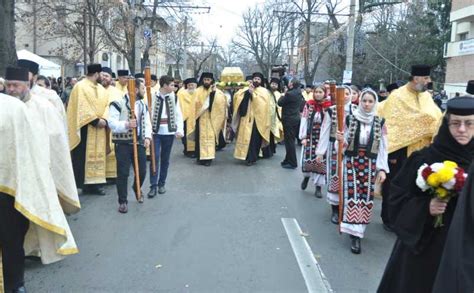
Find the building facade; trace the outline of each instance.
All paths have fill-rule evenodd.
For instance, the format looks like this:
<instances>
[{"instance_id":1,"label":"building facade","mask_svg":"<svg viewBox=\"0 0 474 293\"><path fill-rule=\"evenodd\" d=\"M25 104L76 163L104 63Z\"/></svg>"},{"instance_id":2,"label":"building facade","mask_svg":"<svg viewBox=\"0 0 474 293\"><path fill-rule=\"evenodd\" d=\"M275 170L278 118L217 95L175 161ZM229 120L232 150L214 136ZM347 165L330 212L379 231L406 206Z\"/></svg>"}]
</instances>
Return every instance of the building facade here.
<instances>
[{"instance_id":1,"label":"building facade","mask_svg":"<svg viewBox=\"0 0 474 293\"><path fill-rule=\"evenodd\" d=\"M451 38L450 42L445 44L444 53L444 57L447 58L447 65L445 89L448 96L453 97L458 93L463 94L465 92L467 81L474 79L474 0L453 0L450 17L451 25Z\"/></svg>"}]
</instances>

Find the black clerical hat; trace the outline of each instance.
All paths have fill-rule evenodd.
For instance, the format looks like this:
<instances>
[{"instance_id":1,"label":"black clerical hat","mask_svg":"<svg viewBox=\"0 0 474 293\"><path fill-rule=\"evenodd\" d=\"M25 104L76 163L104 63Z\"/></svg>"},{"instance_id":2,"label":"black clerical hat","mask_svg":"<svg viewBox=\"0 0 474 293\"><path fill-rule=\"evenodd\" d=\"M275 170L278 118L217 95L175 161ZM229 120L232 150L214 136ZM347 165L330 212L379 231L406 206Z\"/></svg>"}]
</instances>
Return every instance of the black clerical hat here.
<instances>
[{"instance_id":1,"label":"black clerical hat","mask_svg":"<svg viewBox=\"0 0 474 293\"><path fill-rule=\"evenodd\" d=\"M308 84L304 87L307 88L313 88L313 85L312 84Z\"/></svg>"},{"instance_id":2,"label":"black clerical hat","mask_svg":"<svg viewBox=\"0 0 474 293\"><path fill-rule=\"evenodd\" d=\"M189 79L185 79L184 82L184 86L187 87L187 85L191 83L195 83L197 84L198 82L196 78L187 78Z\"/></svg>"},{"instance_id":3,"label":"black clerical hat","mask_svg":"<svg viewBox=\"0 0 474 293\"><path fill-rule=\"evenodd\" d=\"M118 77L130 76L129 75L129 71L127 70L118 70L117 73Z\"/></svg>"},{"instance_id":4,"label":"black clerical hat","mask_svg":"<svg viewBox=\"0 0 474 293\"><path fill-rule=\"evenodd\" d=\"M87 74L89 74L100 73L102 70L102 66L99 64L89 64L87 67Z\"/></svg>"},{"instance_id":5,"label":"black clerical hat","mask_svg":"<svg viewBox=\"0 0 474 293\"><path fill-rule=\"evenodd\" d=\"M112 74L111 74L113 79L117 78L116 77L116 75L113 71Z\"/></svg>"},{"instance_id":6,"label":"black clerical hat","mask_svg":"<svg viewBox=\"0 0 474 293\"><path fill-rule=\"evenodd\" d=\"M389 84L386 88L388 92L390 92L400 87L398 85L397 83L391 83L393 84Z\"/></svg>"},{"instance_id":7,"label":"black clerical hat","mask_svg":"<svg viewBox=\"0 0 474 293\"><path fill-rule=\"evenodd\" d=\"M472 97L467 96L463 96L461 97L456 97L449 100L448 99L447 106L447 110L446 112L451 114L463 116L474 115L474 98Z\"/></svg>"},{"instance_id":8,"label":"black clerical hat","mask_svg":"<svg viewBox=\"0 0 474 293\"><path fill-rule=\"evenodd\" d=\"M11 67L11 66L6 68L6 72L5 79L11 81L24 81L28 82L29 80L29 73L28 69L20 67Z\"/></svg>"},{"instance_id":9,"label":"black clerical hat","mask_svg":"<svg viewBox=\"0 0 474 293\"><path fill-rule=\"evenodd\" d=\"M113 72L112 72L111 68L107 67L102 67L102 72L104 72L110 74L112 77Z\"/></svg>"},{"instance_id":10,"label":"black clerical hat","mask_svg":"<svg viewBox=\"0 0 474 293\"><path fill-rule=\"evenodd\" d=\"M151 75L151 80L156 81L158 81L157 76L158 75L152 74Z\"/></svg>"},{"instance_id":11,"label":"black clerical hat","mask_svg":"<svg viewBox=\"0 0 474 293\"><path fill-rule=\"evenodd\" d=\"M214 79L213 73L209 72L203 72L201 75L199 80L199 84L203 84L204 77L205 78L211 78L213 81Z\"/></svg>"},{"instance_id":12,"label":"black clerical hat","mask_svg":"<svg viewBox=\"0 0 474 293\"><path fill-rule=\"evenodd\" d=\"M468 83L466 89L466 93L473 95L474 95L474 80L472 80L468 81Z\"/></svg>"},{"instance_id":13,"label":"black clerical hat","mask_svg":"<svg viewBox=\"0 0 474 293\"><path fill-rule=\"evenodd\" d=\"M245 77L245 81L253 80L253 76L251 75L249 75Z\"/></svg>"},{"instance_id":14,"label":"black clerical hat","mask_svg":"<svg viewBox=\"0 0 474 293\"><path fill-rule=\"evenodd\" d=\"M411 68L411 76L430 76L431 67L428 65L421 64L419 65L413 65Z\"/></svg>"},{"instance_id":15,"label":"black clerical hat","mask_svg":"<svg viewBox=\"0 0 474 293\"><path fill-rule=\"evenodd\" d=\"M264 78L264 75L262 73L258 72L254 72L252 75L252 79L256 77L259 77L263 82Z\"/></svg>"},{"instance_id":16,"label":"black clerical hat","mask_svg":"<svg viewBox=\"0 0 474 293\"><path fill-rule=\"evenodd\" d=\"M273 77L272 79L271 77L270 83L275 83L280 84L280 79Z\"/></svg>"},{"instance_id":17,"label":"black clerical hat","mask_svg":"<svg viewBox=\"0 0 474 293\"><path fill-rule=\"evenodd\" d=\"M26 69L34 75L37 75L39 71L39 64L30 60L25 59L21 59L17 61L17 66Z\"/></svg>"},{"instance_id":18,"label":"black clerical hat","mask_svg":"<svg viewBox=\"0 0 474 293\"><path fill-rule=\"evenodd\" d=\"M144 74L142 73L138 73L134 75L135 79L142 78L144 78Z\"/></svg>"}]
</instances>

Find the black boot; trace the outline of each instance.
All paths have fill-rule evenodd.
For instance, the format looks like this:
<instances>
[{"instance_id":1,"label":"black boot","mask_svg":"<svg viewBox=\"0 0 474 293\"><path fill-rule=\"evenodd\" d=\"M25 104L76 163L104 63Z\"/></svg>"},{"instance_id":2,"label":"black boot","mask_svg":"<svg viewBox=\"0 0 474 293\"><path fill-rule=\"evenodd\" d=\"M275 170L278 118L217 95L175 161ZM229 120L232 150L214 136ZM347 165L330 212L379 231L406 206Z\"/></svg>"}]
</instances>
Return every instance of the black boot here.
<instances>
[{"instance_id":1,"label":"black boot","mask_svg":"<svg viewBox=\"0 0 474 293\"><path fill-rule=\"evenodd\" d=\"M351 252L355 254L360 254L361 252L361 242L359 237L351 235L350 237L351 239Z\"/></svg>"},{"instance_id":2,"label":"black boot","mask_svg":"<svg viewBox=\"0 0 474 293\"><path fill-rule=\"evenodd\" d=\"M301 184L301 189L304 190L306 189L310 178L308 177L304 177L304 178Z\"/></svg>"},{"instance_id":3,"label":"black boot","mask_svg":"<svg viewBox=\"0 0 474 293\"><path fill-rule=\"evenodd\" d=\"M337 225L338 223L339 225L339 206L335 205L331 205L332 210L331 221L332 223Z\"/></svg>"},{"instance_id":4,"label":"black boot","mask_svg":"<svg viewBox=\"0 0 474 293\"><path fill-rule=\"evenodd\" d=\"M320 186L316 186L315 190L315 194L314 192L316 198L322 198L322 193L321 188Z\"/></svg>"}]
</instances>

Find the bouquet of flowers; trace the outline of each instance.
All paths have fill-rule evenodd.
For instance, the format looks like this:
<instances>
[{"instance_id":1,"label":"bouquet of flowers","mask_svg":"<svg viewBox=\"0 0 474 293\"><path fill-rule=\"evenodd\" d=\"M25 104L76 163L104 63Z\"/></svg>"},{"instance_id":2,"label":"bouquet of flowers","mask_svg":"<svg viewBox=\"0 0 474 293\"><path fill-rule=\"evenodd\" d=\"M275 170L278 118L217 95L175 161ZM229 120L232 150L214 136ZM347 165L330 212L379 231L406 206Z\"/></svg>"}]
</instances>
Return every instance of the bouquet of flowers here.
<instances>
[{"instance_id":1,"label":"bouquet of flowers","mask_svg":"<svg viewBox=\"0 0 474 293\"><path fill-rule=\"evenodd\" d=\"M444 161L443 163L423 164L418 170L416 181L417 186L423 191L427 191L435 197L447 202L461 191L466 181L467 175L463 169L459 167L455 162L449 161ZM434 225L435 228L443 226L443 215L436 215Z\"/></svg>"}]
</instances>

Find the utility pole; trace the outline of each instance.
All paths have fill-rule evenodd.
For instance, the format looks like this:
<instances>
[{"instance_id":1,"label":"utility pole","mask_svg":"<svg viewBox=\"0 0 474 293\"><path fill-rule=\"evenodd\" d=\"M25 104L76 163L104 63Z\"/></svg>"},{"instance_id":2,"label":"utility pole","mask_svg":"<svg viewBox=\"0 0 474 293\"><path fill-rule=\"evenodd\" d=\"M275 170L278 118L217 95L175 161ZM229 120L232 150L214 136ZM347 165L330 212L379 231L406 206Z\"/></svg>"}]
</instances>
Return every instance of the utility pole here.
<instances>
[{"instance_id":1,"label":"utility pole","mask_svg":"<svg viewBox=\"0 0 474 293\"><path fill-rule=\"evenodd\" d=\"M295 30L295 19L292 15L291 26L291 42L290 40L291 45L290 50L289 67L289 71L294 70L293 65L294 47L295 40L294 42L295 36L294 32Z\"/></svg>"},{"instance_id":2,"label":"utility pole","mask_svg":"<svg viewBox=\"0 0 474 293\"><path fill-rule=\"evenodd\" d=\"M33 53L37 54L37 12L38 14L37 7L37 0L33 0Z\"/></svg>"},{"instance_id":3,"label":"utility pole","mask_svg":"<svg viewBox=\"0 0 474 293\"><path fill-rule=\"evenodd\" d=\"M354 50L355 27L355 21L356 15L355 11L356 5L356 0L350 0L350 14L348 26L347 46L346 51L346 63L344 72L343 77L343 83L351 83L352 79L353 58Z\"/></svg>"},{"instance_id":4,"label":"utility pole","mask_svg":"<svg viewBox=\"0 0 474 293\"><path fill-rule=\"evenodd\" d=\"M189 17L185 16L184 20L184 24L183 43L183 51L182 51L184 55L182 59L183 59L183 71L182 78L183 80L187 78L187 62L188 58L187 53L187 34L188 18Z\"/></svg>"},{"instance_id":5,"label":"utility pole","mask_svg":"<svg viewBox=\"0 0 474 293\"><path fill-rule=\"evenodd\" d=\"M87 31L87 24L86 26L87 20L87 13L86 8L84 8L83 13L83 48L84 66L83 71L85 75L87 72Z\"/></svg>"}]
</instances>

